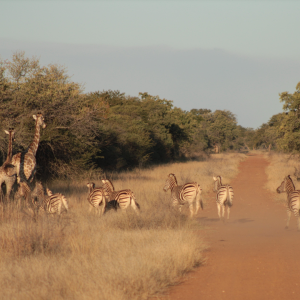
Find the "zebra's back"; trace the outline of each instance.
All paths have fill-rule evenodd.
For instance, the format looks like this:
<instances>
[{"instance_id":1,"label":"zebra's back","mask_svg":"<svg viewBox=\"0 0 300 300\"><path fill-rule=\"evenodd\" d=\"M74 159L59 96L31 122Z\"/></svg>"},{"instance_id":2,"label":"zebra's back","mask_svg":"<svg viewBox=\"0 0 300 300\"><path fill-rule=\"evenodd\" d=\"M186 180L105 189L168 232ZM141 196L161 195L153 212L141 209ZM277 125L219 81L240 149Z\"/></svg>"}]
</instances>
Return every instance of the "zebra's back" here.
<instances>
[{"instance_id":1,"label":"zebra's back","mask_svg":"<svg viewBox=\"0 0 300 300\"><path fill-rule=\"evenodd\" d=\"M102 188L96 188L92 190L88 196L88 198L87 199L90 204L91 205L95 208L99 207L101 204L104 205L105 205L105 190Z\"/></svg>"},{"instance_id":2,"label":"zebra's back","mask_svg":"<svg viewBox=\"0 0 300 300\"><path fill-rule=\"evenodd\" d=\"M43 209L48 213L53 214L58 213L56 214L60 214L61 213L63 208L67 211L68 211L68 205L67 200L64 195L61 194L61 193L57 193L55 194L51 194L53 195L47 197L44 201L43 205L40 207Z\"/></svg>"},{"instance_id":3,"label":"zebra's back","mask_svg":"<svg viewBox=\"0 0 300 300\"><path fill-rule=\"evenodd\" d=\"M233 198L234 194L232 186L231 186L227 184L225 185L220 186L217 192L217 196L216 201L221 205L227 205L230 207L232 206Z\"/></svg>"},{"instance_id":4,"label":"zebra's back","mask_svg":"<svg viewBox=\"0 0 300 300\"><path fill-rule=\"evenodd\" d=\"M197 195L197 194L199 191L199 185L195 182L191 182L193 183L187 183L181 186L175 186L172 191L171 194L171 195L173 202L178 200L178 204L183 205L184 203L193 201Z\"/></svg>"}]
</instances>

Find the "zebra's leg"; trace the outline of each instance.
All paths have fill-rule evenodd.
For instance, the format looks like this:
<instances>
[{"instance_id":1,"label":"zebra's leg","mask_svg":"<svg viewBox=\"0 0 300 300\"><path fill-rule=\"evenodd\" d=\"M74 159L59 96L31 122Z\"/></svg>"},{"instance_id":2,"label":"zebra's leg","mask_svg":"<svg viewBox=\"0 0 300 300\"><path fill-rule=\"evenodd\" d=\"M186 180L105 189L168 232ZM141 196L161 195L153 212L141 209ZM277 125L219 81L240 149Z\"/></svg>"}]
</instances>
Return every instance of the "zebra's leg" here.
<instances>
[{"instance_id":1,"label":"zebra's leg","mask_svg":"<svg viewBox=\"0 0 300 300\"><path fill-rule=\"evenodd\" d=\"M217 206L219 219L221 219L221 214L220 213L221 207L219 203L217 203Z\"/></svg>"},{"instance_id":2,"label":"zebra's leg","mask_svg":"<svg viewBox=\"0 0 300 300\"><path fill-rule=\"evenodd\" d=\"M227 219L229 219L230 209L229 205L228 207L227 205Z\"/></svg>"},{"instance_id":3,"label":"zebra's leg","mask_svg":"<svg viewBox=\"0 0 300 300\"><path fill-rule=\"evenodd\" d=\"M224 220L225 211L225 207L226 206L222 205L222 217Z\"/></svg>"},{"instance_id":4,"label":"zebra's leg","mask_svg":"<svg viewBox=\"0 0 300 300\"><path fill-rule=\"evenodd\" d=\"M102 216L103 215L105 211L106 203L105 199L103 199L102 202L102 207L101 211L99 211L100 214L98 215Z\"/></svg>"},{"instance_id":5,"label":"zebra's leg","mask_svg":"<svg viewBox=\"0 0 300 300\"><path fill-rule=\"evenodd\" d=\"M288 208L287 213L287 221L285 229L288 229L289 228L289 224L291 213L291 212Z\"/></svg>"},{"instance_id":6,"label":"zebra's leg","mask_svg":"<svg viewBox=\"0 0 300 300\"><path fill-rule=\"evenodd\" d=\"M300 209L298 212L298 219L297 226L297 230L300 231Z\"/></svg>"},{"instance_id":7,"label":"zebra's leg","mask_svg":"<svg viewBox=\"0 0 300 300\"><path fill-rule=\"evenodd\" d=\"M181 213L181 207L178 202L177 199L175 199L172 201L172 206L175 208L177 208L178 205L180 207L178 208L180 213Z\"/></svg>"},{"instance_id":8,"label":"zebra's leg","mask_svg":"<svg viewBox=\"0 0 300 300\"><path fill-rule=\"evenodd\" d=\"M200 199L198 199L200 198L196 199L196 207L195 214L197 214L200 207Z\"/></svg>"},{"instance_id":9,"label":"zebra's leg","mask_svg":"<svg viewBox=\"0 0 300 300\"><path fill-rule=\"evenodd\" d=\"M57 212L59 216L61 213L62 204L61 201L58 205L58 207Z\"/></svg>"},{"instance_id":10,"label":"zebra's leg","mask_svg":"<svg viewBox=\"0 0 300 300\"><path fill-rule=\"evenodd\" d=\"M189 203L190 217L192 218L194 213L193 212L193 203Z\"/></svg>"},{"instance_id":11,"label":"zebra's leg","mask_svg":"<svg viewBox=\"0 0 300 300\"><path fill-rule=\"evenodd\" d=\"M182 205L179 205L179 211L181 214L182 210Z\"/></svg>"}]
</instances>

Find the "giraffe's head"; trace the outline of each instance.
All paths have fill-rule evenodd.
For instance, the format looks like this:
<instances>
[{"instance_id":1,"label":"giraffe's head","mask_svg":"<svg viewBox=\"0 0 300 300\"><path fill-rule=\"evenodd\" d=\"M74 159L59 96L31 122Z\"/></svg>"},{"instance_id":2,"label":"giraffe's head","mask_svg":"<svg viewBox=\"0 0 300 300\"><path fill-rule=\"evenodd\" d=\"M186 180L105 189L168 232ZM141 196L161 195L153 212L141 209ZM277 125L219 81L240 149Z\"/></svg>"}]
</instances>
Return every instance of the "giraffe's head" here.
<instances>
[{"instance_id":1,"label":"giraffe's head","mask_svg":"<svg viewBox=\"0 0 300 300\"><path fill-rule=\"evenodd\" d=\"M44 122L44 118L42 114L41 113L37 113L37 115L33 115L33 117L36 121L36 123L38 126L42 126L43 130L46 126L46 123Z\"/></svg>"}]
</instances>

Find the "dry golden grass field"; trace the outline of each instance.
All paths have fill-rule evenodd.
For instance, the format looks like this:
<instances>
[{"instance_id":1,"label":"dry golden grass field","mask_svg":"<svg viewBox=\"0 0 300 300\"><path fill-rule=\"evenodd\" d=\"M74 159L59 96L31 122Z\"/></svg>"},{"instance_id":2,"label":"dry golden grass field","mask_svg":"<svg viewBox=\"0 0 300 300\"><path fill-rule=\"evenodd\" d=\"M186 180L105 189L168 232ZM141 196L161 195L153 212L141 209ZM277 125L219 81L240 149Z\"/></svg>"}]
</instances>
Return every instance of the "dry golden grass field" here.
<instances>
[{"instance_id":1,"label":"dry golden grass field","mask_svg":"<svg viewBox=\"0 0 300 300\"><path fill-rule=\"evenodd\" d=\"M187 206L181 214L170 204L170 191L163 193L163 187L168 174L173 172L177 177L179 185L191 181L196 181L201 186L204 205L208 194L212 192L213 182L212 175L222 175L225 184L237 175L239 162L246 157L242 154L220 154L211 156L207 161L170 164L147 169L121 173L106 174L114 183L116 190L127 188L132 189L141 208L140 214L136 215L132 209L128 209L126 213L110 210L101 217L89 212L89 205L86 199L88 194L86 184L89 180L52 182L49 186L53 191L63 193L67 198L69 205L69 213L63 213L60 217L40 214L35 223L29 211L18 209L13 202L6 205L1 204L0 211L0 299L146 299L163 291L169 286L175 284L188 272L203 262L202 251L207 247L201 236L202 225L196 217L190 220ZM101 186L100 178L95 181L96 186ZM201 217L202 211L200 210L197 217Z\"/></svg>"}]
</instances>

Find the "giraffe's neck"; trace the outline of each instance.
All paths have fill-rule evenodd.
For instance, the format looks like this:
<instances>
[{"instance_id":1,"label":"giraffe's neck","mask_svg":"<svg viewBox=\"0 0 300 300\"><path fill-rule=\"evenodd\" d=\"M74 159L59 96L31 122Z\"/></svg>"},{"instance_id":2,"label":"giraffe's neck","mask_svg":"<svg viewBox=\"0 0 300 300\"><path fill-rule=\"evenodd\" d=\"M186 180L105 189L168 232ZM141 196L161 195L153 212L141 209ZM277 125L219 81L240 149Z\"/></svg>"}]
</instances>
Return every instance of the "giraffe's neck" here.
<instances>
[{"instance_id":1,"label":"giraffe's neck","mask_svg":"<svg viewBox=\"0 0 300 300\"><path fill-rule=\"evenodd\" d=\"M28 153L32 153L35 157L36 155L36 153L38 148L40 137L40 125L39 127L38 122L36 122L36 125L34 138L28 149Z\"/></svg>"},{"instance_id":2,"label":"giraffe's neck","mask_svg":"<svg viewBox=\"0 0 300 300\"><path fill-rule=\"evenodd\" d=\"M8 150L7 157L5 163L11 163L12 159L12 149L13 133L11 132L9 132L9 139Z\"/></svg>"}]
</instances>

